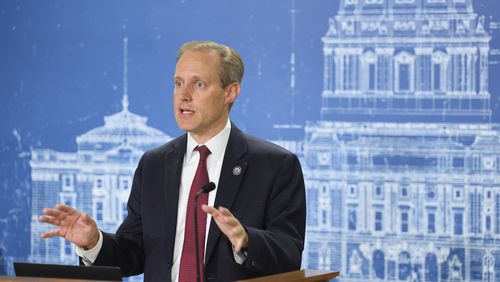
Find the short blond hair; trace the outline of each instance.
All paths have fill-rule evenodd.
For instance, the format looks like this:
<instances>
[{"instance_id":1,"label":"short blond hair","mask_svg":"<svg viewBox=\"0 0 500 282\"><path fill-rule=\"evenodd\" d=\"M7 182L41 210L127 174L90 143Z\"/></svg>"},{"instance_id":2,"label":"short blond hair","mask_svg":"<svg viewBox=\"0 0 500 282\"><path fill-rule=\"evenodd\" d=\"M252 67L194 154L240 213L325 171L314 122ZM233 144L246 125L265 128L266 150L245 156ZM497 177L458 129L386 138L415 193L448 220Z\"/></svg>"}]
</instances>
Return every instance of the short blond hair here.
<instances>
[{"instance_id":1,"label":"short blond hair","mask_svg":"<svg viewBox=\"0 0 500 282\"><path fill-rule=\"evenodd\" d=\"M232 48L212 41L191 41L183 44L178 51L177 62L183 54L189 51L196 51L211 52L217 54L220 60L220 69L218 74L223 88L224 88L234 82L241 84L244 73L244 63L239 53Z\"/></svg>"}]
</instances>

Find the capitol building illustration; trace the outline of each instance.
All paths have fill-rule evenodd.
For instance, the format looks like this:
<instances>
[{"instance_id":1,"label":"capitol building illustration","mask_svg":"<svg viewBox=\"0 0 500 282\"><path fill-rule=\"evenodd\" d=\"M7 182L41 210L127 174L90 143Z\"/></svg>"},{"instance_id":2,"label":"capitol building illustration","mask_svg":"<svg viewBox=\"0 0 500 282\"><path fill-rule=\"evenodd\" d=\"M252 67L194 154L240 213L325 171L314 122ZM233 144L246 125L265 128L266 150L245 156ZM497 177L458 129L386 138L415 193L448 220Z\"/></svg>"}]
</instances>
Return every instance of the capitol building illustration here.
<instances>
[{"instance_id":1,"label":"capitol building illustration","mask_svg":"<svg viewBox=\"0 0 500 282\"><path fill-rule=\"evenodd\" d=\"M72 206L82 211L88 211L95 220L100 229L109 232L114 232L127 214L127 204L134 172L140 158L145 151L157 147L172 139L160 131L146 125L147 118L131 113L128 109L128 96L124 94L122 103L123 107L122 111L104 118L105 122L104 126L93 129L77 137L77 153L58 152L48 149L36 149L32 151L32 158L30 163L32 170L32 210L31 233L31 251L30 260L34 262L78 264L78 258L75 253L74 246L61 238L53 239L41 239L39 234L46 231L50 228L47 224L38 222L38 216L44 207L53 207L57 202Z\"/></svg>"},{"instance_id":2,"label":"capitol building illustration","mask_svg":"<svg viewBox=\"0 0 500 282\"><path fill-rule=\"evenodd\" d=\"M50 149L32 149L32 157L30 162L32 183L31 251L29 260L33 262L73 264L78 264L78 259L73 245L61 238L49 239L41 239L39 235L52 227L38 221L38 217L44 207L54 207L57 202L72 206L79 210L88 212L94 219L101 230L114 233L127 214L127 203L130 192L133 176L139 160L144 152L159 146L173 139L159 130L148 126L146 117L140 116L129 111L127 69L127 49L128 39L124 38L124 92L121 111L112 115L104 117L104 126L92 129L76 138L77 152L60 152Z\"/></svg>"},{"instance_id":3,"label":"capitol building illustration","mask_svg":"<svg viewBox=\"0 0 500 282\"><path fill-rule=\"evenodd\" d=\"M484 17L475 14L471 0L340 0L338 14L330 19L327 33L323 38L324 70L321 112L322 121L306 123L302 155L307 191L307 231L303 267L340 270L342 281L500 281L500 126L491 123L490 96L488 89L488 59L490 35L485 31Z\"/></svg>"},{"instance_id":4,"label":"capitol building illustration","mask_svg":"<svg viewBox=\"0 0 500 282\"><path fill-rule=\"evenodd\" d=\"M472 0L339 0L339 11L329 21L327 31L323 38L323 90L321 94L321 120L306 122L301 140L272 140L299 154L305 177L307 201L307 226L302 268L339 270L341 281L441 281L452 282L465 281L500 282L500 124L492 123L488 71L491 35L485 30L485 16L475 14ZM171 137L147 125L147 118L129 112L126 82L126 42L125 38L124 91L121 112L103 118L106 124L77 136L77 152L59 152L52 149L33 149L30 163L32 183L31 262L78 264L78 259L72 245L61 239L40 239L39 234L47 230L48 226L37 221L42 208L64 203L89 212L102 230L114 232L126 214L126 206L134 171L143 152L168 142Z\"/></svg>"}]
</instances>

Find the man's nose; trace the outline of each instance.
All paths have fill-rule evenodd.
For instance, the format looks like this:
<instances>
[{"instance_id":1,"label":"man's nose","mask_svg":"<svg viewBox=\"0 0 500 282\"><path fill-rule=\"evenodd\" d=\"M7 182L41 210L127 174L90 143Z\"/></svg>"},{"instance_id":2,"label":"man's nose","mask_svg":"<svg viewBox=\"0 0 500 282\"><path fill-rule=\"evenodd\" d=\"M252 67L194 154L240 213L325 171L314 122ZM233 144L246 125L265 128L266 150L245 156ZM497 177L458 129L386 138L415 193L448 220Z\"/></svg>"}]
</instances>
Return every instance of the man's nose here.
<instances>
[{"instance_id":1,"label":"man's nose","mask_svg":"<svg viewBox=\"0 0 500 282\"><path fill-rule=\"evenodd\" d=\"M176 93L180 100L185 101L190 101L192 97L192 90L188 87L185 86L183 87L176 88Z\"/></svg>"}]
</instances>

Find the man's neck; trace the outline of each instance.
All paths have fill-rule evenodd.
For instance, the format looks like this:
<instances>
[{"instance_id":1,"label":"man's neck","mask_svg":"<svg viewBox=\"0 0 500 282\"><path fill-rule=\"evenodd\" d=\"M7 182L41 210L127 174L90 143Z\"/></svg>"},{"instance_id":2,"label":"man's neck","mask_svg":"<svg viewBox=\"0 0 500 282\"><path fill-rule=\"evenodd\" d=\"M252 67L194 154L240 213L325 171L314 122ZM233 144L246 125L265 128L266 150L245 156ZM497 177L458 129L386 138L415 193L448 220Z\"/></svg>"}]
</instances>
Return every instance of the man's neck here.
<instances>
[{"instance_id":1,"label":"man's neck","mask_svg":"<svg viewBox=\"0 0 500 282\"><path fill-rule=\"evenodd\" d=\"M198 134L193 132L189 132L189 133L194 140L195 140L197 144L204 144L219 134L226 126L229 121L228 117L224 123L223 123L215 128L213 128L209 131L201 134Z\"/></svg>"}]
</instances>

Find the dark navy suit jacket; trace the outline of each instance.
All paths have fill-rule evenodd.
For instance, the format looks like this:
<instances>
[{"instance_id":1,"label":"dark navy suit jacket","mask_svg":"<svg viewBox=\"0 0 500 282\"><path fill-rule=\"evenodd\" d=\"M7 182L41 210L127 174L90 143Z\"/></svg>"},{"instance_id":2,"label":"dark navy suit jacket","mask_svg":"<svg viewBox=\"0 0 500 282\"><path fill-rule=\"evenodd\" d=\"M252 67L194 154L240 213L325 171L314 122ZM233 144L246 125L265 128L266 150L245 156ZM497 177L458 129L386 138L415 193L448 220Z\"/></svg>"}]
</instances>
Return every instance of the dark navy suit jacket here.
<instances>
[{"instance_id":1,"label":"dark navy suit jacket","mask_svg":"<svg viewBox=\"0 0 500 282\"><path fill-rule=\"evenodd\" d=\"M235 262L229 240L221 232L212 219L206 247L205 266L205 276L207 281L230 281L295 270L300 269L304 241L306 211L304 182L300 164L297 156L276 145L244 134L233 124L226 149L214 205L227 207L247 230L249 237L246 262L241 266ZM125 276L135 275L144 272L144 281L171 281L171 270L172 266L181 172L187 143L187 136L183 135L162 146L144 154L136 170L128 203L128 215L115 234L103 233L104 239L102 248L94 265L119 265ZM241 167L241 174L233 173L234 167Z\"/></svg>"}]
</instances>

